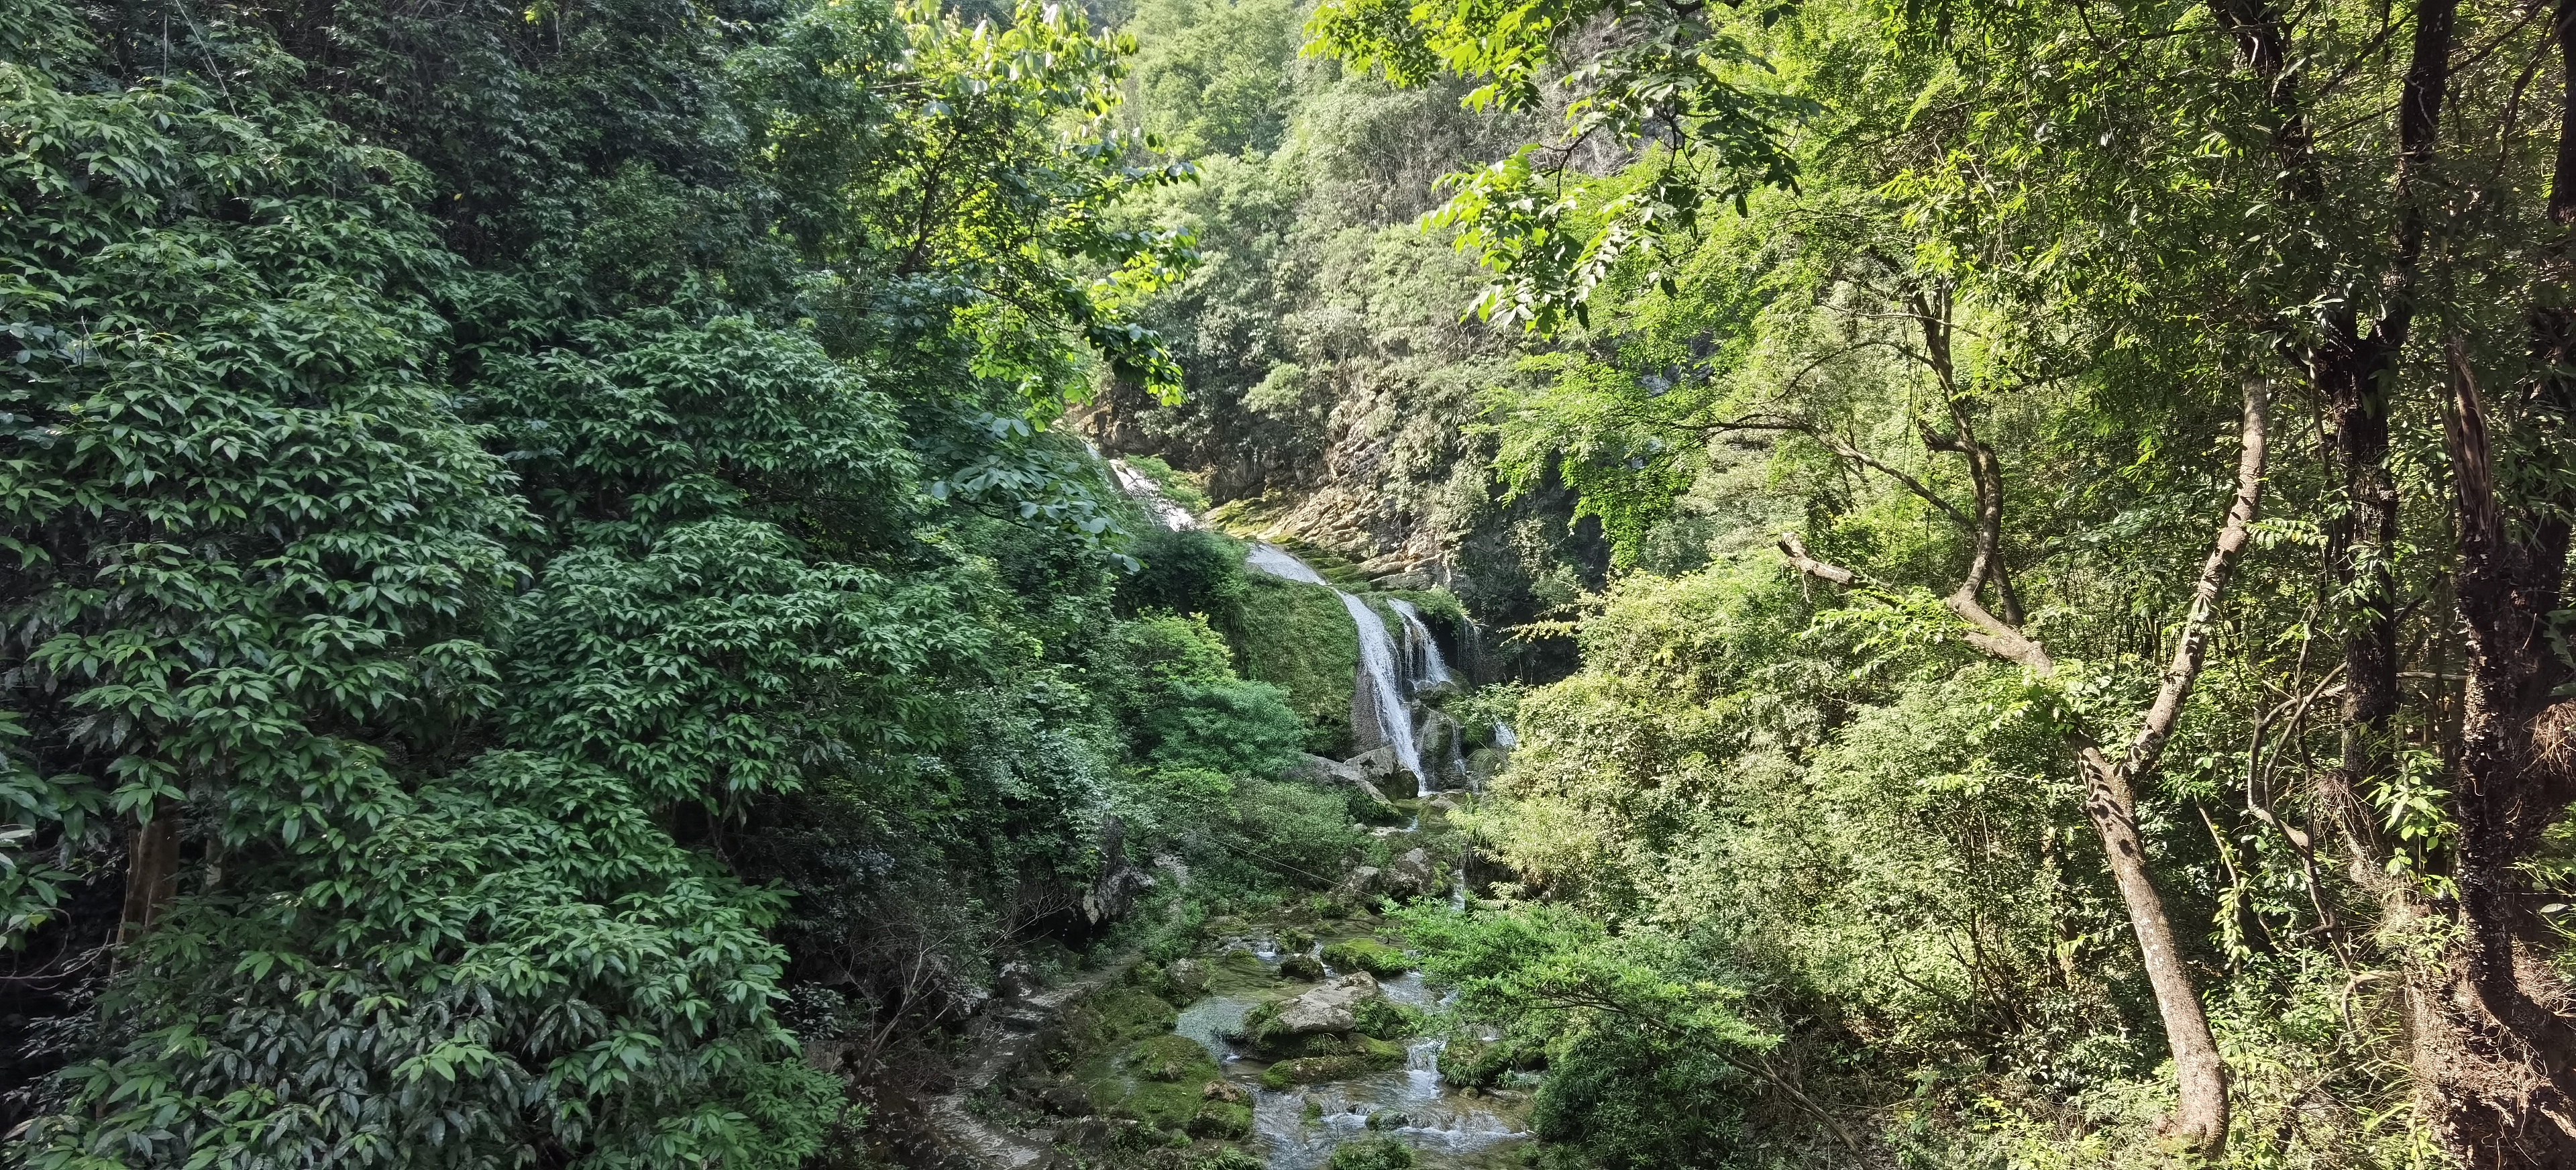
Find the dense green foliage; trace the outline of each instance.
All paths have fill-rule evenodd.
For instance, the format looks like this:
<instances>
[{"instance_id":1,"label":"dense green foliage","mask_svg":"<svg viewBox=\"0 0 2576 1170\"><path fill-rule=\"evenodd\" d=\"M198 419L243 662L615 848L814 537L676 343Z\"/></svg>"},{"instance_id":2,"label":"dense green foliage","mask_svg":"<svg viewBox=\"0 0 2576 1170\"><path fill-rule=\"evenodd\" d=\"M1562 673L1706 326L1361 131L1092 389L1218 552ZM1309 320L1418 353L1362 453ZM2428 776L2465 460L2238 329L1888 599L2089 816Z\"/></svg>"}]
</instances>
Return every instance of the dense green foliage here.
<instances>
[{"instance_id":1,"label":"dense green foliage","mask_svg":"<svg viewBox=\"0 0 2576 1170\"><path fill-rule=\"evenodd\" d=\"M1206 849L1241 888L1303 882L1352 845L1339 798L1275 781L1308 730L1275 688L1241 678L1209 620L1239 621L1239 559L1122 605L1145 519L1053 419L1102 377L1165 386L1175 369L1124 306L1188 264L1185 240L1112 223L1114 206L1187 170L1132 160L1114 111L1130 42L1036 5L985 23L868 4L726 6L690 15L647 3L456 7L64 6L0 5L0 320L12 343L0 493L7 501L0 898L14 991L5 1034L13 1164L795 1166L868 1120L851 1092L981 998L1004 939L1093 936L1133 898L1141 857Z\"/></svg>"},{"instance_id":2,"label":"dense green foliage","mask_svg":"<svg viewBox=\"0 0 2576 1170\"><path fill-rule=\"evenodd\" d=\"M407 4L0 0L0 919L0 1122L13 1166L787 1166L881 1161L890 1115L945 1082L946 1042L998 983L1148 955L1061 1029L1149 1139L1250 1124L1156 992L1231 911L1364 917L1370 890L1433 894L1321 952L1335 966L1445 985L1443 1077L1524 1104L1546 1167L2556 1166L2576 1162L2574 700L2563 583L2576 517L2567 435L2576 410L2576 6L2120 0L1563 4L1143 0L1112 7L758 0ZM1289 543L1341 586L1422 609L1467 685L1431 693L1477 790L1394 809L1301 755L1352 755L1357 632L1333 591L1246 572L1241 536ZM1274 1091L1400 1065L1417 1011L1375 1000L1261 1074ZM1120 454L1219 530L1165 530L1098 455ZM1415 1164L1404 1140L1364 1138L1329 1155L1345 1169Z\"/></svg>"},{"instance_id":3,"label":"dense green foliage","mask_svg":"<svg viewBox=\"0 0 2576 1170\"><path fill-rule=\"evenodd\" d=\"M1488 1085L1535 1064L1543 1157L1570 1165L2160 1165L2185 1157L2245 1166L2558 1165L2575 1156L2576 1049L2566 1041L2564 684L2562 579L2568 548L2569 224L2576 223L2567 12L2533 5L2137 3L1516 6L1328 0L1309 15L1279 137L1199 138L1210 182L1161 196L1201 238L1211 266L1159 294L1195 404L1112 417L1102 432L1198 471L1244 524L1445 571L1475 617L1578 646L1580 664L1450 704L1461 715L1510 714L1523 746L1461 822L1484 849L1488 898L1462 916L1418 913L1414 939L1463 989L1456 1075ZM1336 182L1396 158L1451 172L1387 215L1367 269L1338 268ZM1142 5L1134 26L1248 44L1252 5L1217 15ZM1199 125L1196 90L1138 82L1143 124ZM1394 140L1339 129L1403 100L1434 101ZM1447 243L1488 271L1481 301L1463 272L1392 257ZM1660 1053L1651 1038L1720 1017L1744 1030ZM1560 525L1566 498L1582 529L1523 535L1507 508ZM1429 333L1383 273L1444 306ZM1377 488L1378 514L1335 502L1356 484ZM1388 354L1440 354L1438 373L1413 373Z\"/></svg>"}]
</instances>

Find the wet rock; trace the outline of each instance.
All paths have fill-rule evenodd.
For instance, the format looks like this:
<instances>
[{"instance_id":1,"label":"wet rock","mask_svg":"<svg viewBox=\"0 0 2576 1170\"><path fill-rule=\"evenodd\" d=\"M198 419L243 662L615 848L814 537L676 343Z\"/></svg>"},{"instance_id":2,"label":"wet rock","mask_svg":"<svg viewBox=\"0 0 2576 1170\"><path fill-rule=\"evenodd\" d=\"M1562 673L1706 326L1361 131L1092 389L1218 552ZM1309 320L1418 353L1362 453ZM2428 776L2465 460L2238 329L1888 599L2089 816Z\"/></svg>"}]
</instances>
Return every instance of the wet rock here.
<instances>
[{"instance_id":1,"label":"wet rock","mask_svg":"<svg viewBox=\"0 0 2576 1170\"><path fill-rule=\"evenodd\" d=\"M1107 1146L1113 1134L1113 1126L1108 1120L1094 1117L1081 1119L1057 1127L1053 1136L1053 1143L1087 1151L1097 1151Z\"/></svg>"},{"instance_id":2,"label":"wet rock","mask_svg":"<svg viewBox=\"0 0 2576 1170\"><path fill-rule=\"evenodd\" d=\"M1284 979L1303 981L1321 980L1325 975L1324 965L1311 955L1293 954L1283 958L1279 964L1279 974Z\"/></svg>"},{"instance_id":3,"label":"wet rock","mask_svg":"<svg viewBox=\"0 0 2576 1170\"><path fill-rule=\"evenodd\" d=\"M1374 1130L1398 1129L1411 1124L1411 1117L1399 1111L1389 1110L1379 1110L1368 1115L1365 1123L1368 1128Z\"/></svg>"},{"instance_id":4,"label":"wet rock","mask_svg":"<svg viewBox=\"0 0 2576 1170\"><path fill-rule=\"evenodd\" d=\"M1301 754L1284 772L1288 778L1320 786L1350 785L1366 782L1366 772L1357 766L1317 756Z\"/></svg>"},{"instance_id":5,"label":"wet rock","mask_svg":"<svg viewBox=\"0 0 2576 1170\"><path fill-rule=\"evenodd\" d=\"M1374 819L1401 820L1402 816L1379 785L1373 782L1365 769L1354 765L1305 754L1287 769L1286 775L1290 778L1321 787L1349 789L1363 802L1375 810Z\"/></svg>"},{"instance_id":6,"label":"wet rock","mask_svg":"<svg viewBox=\"0 0 2576 1170\"><path fill-rule=\"evenodd\" d=\"M1417 738L1418 753L1425 767L1432 772L1425 787L1445 789L1463 788L1468 784L1468 777L1459 739L1462 732L1460 725L1445 712L1434 709L1425 712Z\"/></svg>"},{"instance_id":7,"label":"wet rock","mask_svg":"<svg viewBox=\"0 0 2576 1170\"><path fill-rule=\"evenodd\" d=\"M1278 1033L1289 1035L1350 1032L1356 1026L1355 1009L1359 1003L1380 994L1377 979L1364 972L1354 972L1307 992L1280 1005L1276 1021Z\"/></svg>"}]
</instances>

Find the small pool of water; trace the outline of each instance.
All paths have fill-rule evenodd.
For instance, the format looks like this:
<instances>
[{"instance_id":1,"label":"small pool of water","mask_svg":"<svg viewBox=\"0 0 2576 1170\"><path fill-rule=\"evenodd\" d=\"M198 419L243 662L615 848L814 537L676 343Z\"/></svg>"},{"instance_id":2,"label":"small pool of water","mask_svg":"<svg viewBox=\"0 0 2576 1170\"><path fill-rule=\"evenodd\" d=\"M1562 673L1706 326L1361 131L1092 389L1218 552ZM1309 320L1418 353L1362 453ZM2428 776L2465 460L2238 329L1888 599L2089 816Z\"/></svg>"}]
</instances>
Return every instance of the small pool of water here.
<instances>
[{"instance_id":1,"label":"small pool of water","mask_svg":"<svg viewBox=\"0 0 2576 1170\"><path fill-rule=\"evenodd\" d=\"M1172 1031L1199 1042L1222 1065L1240 1060L1225 1037L1239 1031L1249 1010L1267 997L1256 995L1212 995L1201 999L1179 1013Z\"/></svg>"}]
</instances>

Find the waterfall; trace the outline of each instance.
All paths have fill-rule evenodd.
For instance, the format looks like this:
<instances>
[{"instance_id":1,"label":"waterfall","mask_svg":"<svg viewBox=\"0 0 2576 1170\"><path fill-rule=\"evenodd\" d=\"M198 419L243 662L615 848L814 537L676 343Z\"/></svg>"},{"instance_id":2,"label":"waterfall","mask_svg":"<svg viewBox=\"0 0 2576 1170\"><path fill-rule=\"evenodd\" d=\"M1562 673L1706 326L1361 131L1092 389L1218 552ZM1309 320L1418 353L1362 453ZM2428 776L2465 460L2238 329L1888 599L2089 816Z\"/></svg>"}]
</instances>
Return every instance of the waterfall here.
<instances>
[{"instance_id":1,"label":"waterfall","mask_svg":"<svg viewBox=\"0 0 2576 1170\"><path fill-rule=\"evenodd\" d=\"M1425 778L1389 632L1384 621L1367 604L1350 593L1334 590L1351 615L1358 635L1360 658L1354 697L1354 730L1364 745L1372 746L1358 725L1360 713L1367 712L1373 720L1378 743L1392 748L1400 766L1409 770L1418 782ZM1290 580L1332 588L1329 583L1302 561L1275 545L1254 541L1245 559L1248 567Z\"/></svg>"},{"instance_id":2,"label":"waterfall","mask_svg":"<svg viewBox=\"0 0 2576 1170\"><path fill-rule=\"evenodd\" d=\"M1398 762L1420 782L1424 777L1402 683L1398 676L1391 638L1383 620L1363 601L1339 590L1335 591L1350 612L1358 632L1360 656L1358 688L1367 693L1355 696L1355 713L1364 704L1374 715L1381 742L1393 749Z\"/></svg>"},{"instance_id":3,"label":"waterfall","mask_svg":"<svg viewBox=\"0 0 2576 1170\"><path fill-rule=\"evenodd\" d=\"M1401 599L1390 599L1390 604L1401 620L1405 630L1408 674L1417 686L1445 684L1452 680L1451 672L1443 659L1436 641L1416 608L1411 603Z\"/></svg>"},{"instance_id":4,"label":"waterfall","mask_svg":"<svg viewBox=\"0 0 2576 1170\"><path fill-rule=\"evenodd\" d=\"M1167 497L1155 481L1122 459L1112 459L1108 462L1122 491L1144 503L1152 514L1166 527L1175 531L1198 528L1198 521L1189 511Z\"/></svg>"}]
</instances>

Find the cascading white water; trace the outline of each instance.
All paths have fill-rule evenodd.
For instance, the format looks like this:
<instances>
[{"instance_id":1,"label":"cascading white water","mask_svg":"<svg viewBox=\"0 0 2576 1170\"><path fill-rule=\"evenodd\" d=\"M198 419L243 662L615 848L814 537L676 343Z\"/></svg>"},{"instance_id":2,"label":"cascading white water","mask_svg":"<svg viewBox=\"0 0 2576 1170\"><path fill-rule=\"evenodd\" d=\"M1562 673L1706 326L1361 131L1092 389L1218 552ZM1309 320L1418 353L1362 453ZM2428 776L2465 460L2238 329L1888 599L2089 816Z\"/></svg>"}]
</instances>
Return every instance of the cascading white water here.
<instances>
[{"instance_id":1,"label":"cascading white water","mask_svg":"<svg viewBox=\"0 0 2576 1170\"><path fill-rule=\"evenodd\" d=\"M1357 701L1368 704L1374 713L1380 742L1392 748L1399 764L1419 780L1424 777L1411 719L1396 666L1392 641L1382 619L1364 602L1350 594L1335 591L1352 616L1358 635L1360 658L1358 685L1365 693Z\"/></svg>"},{"instance_id":2,"label":"cascading white water","mask_svg":"<svg viewBox=\"0 0 2576 1170\"><path fill-rule=\"evenodd\" d=\"M1385 623L1367 604L1351 594L1334 589L1353 619L1358 637L1360 660L1355 686L1355 714L1364 707L1373 717L1378 743L1392 748L1398 763L1420 781L1424 776L1405 693L1397 668L1393 644ZM1331 588L1330 584L1305 563L1277 546L1255 541L1247 555L1246 566L1282 578Z\"/></svg>"},{"instance_id":3,"label":"cascading white water","mask_svg":"<svg viewBox=\"0 0 2576 1170\"><path fill-rule=\"evenodd\" d=\"M1390 599L1390 605L1398 615L1405 627L1408 668L1416 687L1450 683L1452 676L1428 627L1413 604L1401 599Z\"/></svg>"},{"instance_id":4,"label":"cascading white water","mask_svg":"<svg viewBox=\"0 0 2576 1170\"><path fill-rule=\"evenodd\" d=\"M1253 542L1247 554L1247 566L1271 575L1298 582L1329 587L1329 583L1301 560L1274 545L1262 542Z\"/></svg>"},{"instance_id":5,"label":"cascading white water","mask_svg":"<svg viewBox=\"0 0 2576 1170\"><path fill-rule=\"evenodd\" d=\"M1153 479L1121 459L1112 459L1108 462L1122 491L1144 503L1164 526L1175 531L1198 528L1198 521L1189 511L1167 497Z\"/></svg>"}]
</instances>

